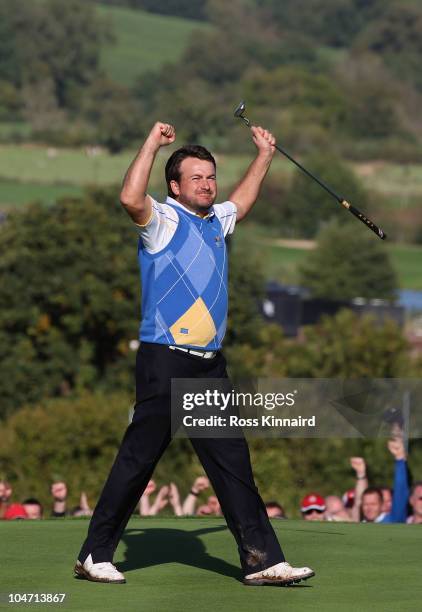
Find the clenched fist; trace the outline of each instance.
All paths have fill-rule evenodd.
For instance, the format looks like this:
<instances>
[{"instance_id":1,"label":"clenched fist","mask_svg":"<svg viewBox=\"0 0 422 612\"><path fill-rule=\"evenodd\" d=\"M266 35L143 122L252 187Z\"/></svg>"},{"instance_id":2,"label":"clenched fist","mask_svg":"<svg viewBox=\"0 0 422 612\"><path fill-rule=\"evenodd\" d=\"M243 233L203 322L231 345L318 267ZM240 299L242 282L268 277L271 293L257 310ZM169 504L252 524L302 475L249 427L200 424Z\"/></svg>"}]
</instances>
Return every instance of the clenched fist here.
<instances>
[{"instance_id":1,"label":"clenched fist","mask_svg":"<svg viewBox=\"0 0 422 612\"><path fill-rule=\"evenodd\" d=\"M170 124L160 122L156 122L153 127L145 143L151 144L153 148L157 149L162 146L166 146L172 144L176 139L176 132L174 127Z\"/></svg>"},{"instance_id":2,"label":"clenched fist","mask_svg":"<svg viewBox=\"0 0 422 612\"><path fill-rule=\"evenodd\" d=\"M360 457L352 457L351 456L350 461L351 466L356 473L357 478L363 478L366 474L366 464L364 459Z\"/></svg>"},{"instance_id":3,"label":"clenched fist","mask_svg":"<svg viewBox=\"0 0 422 612\"><path fill-rule=\"evenodd\" d=\"M259 126L252 126L251 129L253 137L253 140L259 152L268 154L271 158L275 152L275 148L276 140L272 133L265 129Z\"/></svg>"}]
</instances>

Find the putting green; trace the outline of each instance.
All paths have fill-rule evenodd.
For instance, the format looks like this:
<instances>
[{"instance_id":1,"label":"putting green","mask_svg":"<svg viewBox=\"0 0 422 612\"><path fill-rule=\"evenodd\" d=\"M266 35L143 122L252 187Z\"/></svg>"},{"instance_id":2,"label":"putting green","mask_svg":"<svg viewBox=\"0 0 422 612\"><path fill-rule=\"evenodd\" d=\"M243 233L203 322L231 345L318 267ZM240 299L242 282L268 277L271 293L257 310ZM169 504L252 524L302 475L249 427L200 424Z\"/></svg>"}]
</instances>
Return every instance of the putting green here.
<instances>
[{"instance_id":1,"label":"putting green","mask_svg":"<svg viewBox=\"0 0 422 612\"><path fill-rule=\"evenodd\" d=\"M1 609L34 609L75 610L79 612L114 611L171 612L208 611L272 611L280 609L284 612L333 611L409 612L419 609L422 596L420 573L422 530L419 526L327 523L314 523L290 520L273 522L288 559L292 564L312 566L317 573L315 578L290 588L246 587L242 585L236 548L223 520L212 518L147 518L135 518L130 521L114 560L127 579L126 585L98 584L72 578L72 569L77 551L86 532L88 522L80 519L0 522L1 560ZM65 604L7 604L7 593L66 593Z\"/></svg>"}]
</instances>

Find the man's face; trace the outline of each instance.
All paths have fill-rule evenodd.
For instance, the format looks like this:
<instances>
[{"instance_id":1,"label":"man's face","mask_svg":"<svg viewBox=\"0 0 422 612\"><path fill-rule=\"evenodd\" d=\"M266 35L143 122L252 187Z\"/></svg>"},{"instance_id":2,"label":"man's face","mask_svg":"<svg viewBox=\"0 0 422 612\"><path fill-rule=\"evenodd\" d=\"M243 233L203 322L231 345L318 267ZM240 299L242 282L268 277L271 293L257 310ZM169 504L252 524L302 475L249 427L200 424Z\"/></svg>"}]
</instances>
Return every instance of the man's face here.
<instances>
[{"instance_id":1,"label":"man's face","mask_svg":"<svg viewBox=\"0 0 422 612\"><path fill-rule=\"evenodd\" d=\"M216 172L213 162L198 159L193 157L188 157L183 160L180 165L180 181L171 181L170 185L176 199L195 212L205 212L214 203L217 193Z\"/></svg>"},{"instance_id":2,"label":"man's face","mask_svg":"<svg viewBox=\"0 0 422 612\"><path fill-rule=\"evenodd\" d=\"M284 518L283 513L278 507L274 506L270 506L266 508L267 512L267 516L270 518Z\"/></svg>"},{"instance_id":3,"label":"man's face","mask_svg":"<svg viewBox=\"0 0 422 612\"><path fill-rule=\"evenodd\" d=\"M302 513L304 519L310 521L323 521L325 517L324 516L324 512L323 512L319 510L312 509Z\"/></svg>"},{"instance_id":4,"label":"man's face","mask_svg":"<svg viewBox=\"0 0 422 612\"><path fill-rule=\"evenodd\" d=\"M422 486L417 486L414 491L409 500L411 505L413 509L413 514L418 517L422 517Z\"/></svg>"},{"instance_id":5,"label":"man's face","mask_svg":"<svg viewBox=\"0 0 422 612\"><path fill-rule=\"evenodd\" d=\"M38 504L23 504L23 505L28 516L26 517L29 519L41 519L42 515L41 508Z\"/></svg>"},{"instance_id":6,"label":"man's face","mask_svg":"<svg viewBox=\"0 0 422 612\"><path fill-rule=\"evenodd\" d=\"M392 498L391 491L388 489L382 489L383 502L382 507L382 512L387 512L387 513L391 512L392 506Z\"/></svg>"},{"instance_id":7,"label":"man's face","mask_svg":"<svg viewBox=\"0 0 422 612\"><path fill-rule=\"evenodd\" d=\"M368 521L373 521L381 514L382 510L382 501L376 493L369 493L363 496L362 505L362 511L364 519Z\"/></svg>"},{"instance_id":8,"label":"man's face","mask_svg":"<svg viewBox=\"0 0 422 612\"><path fill-rule=\"evenodd\" d=\"M7 502L11 496L12 490L9 484L3 481L0 481L0 502Z\"/></svg>"},{"instance_id":9,"label":"man's face","mask_svg":"<svg viewBox=\"0 0 422 612\"><path fill-rule=\"evenodd\" d=\"M219 502L217 497L215 496L210 496L208 499L208 506L211 510L212 512L216 514L220 514L220 510L221 510Z\"/></svg>"}]
</instances>

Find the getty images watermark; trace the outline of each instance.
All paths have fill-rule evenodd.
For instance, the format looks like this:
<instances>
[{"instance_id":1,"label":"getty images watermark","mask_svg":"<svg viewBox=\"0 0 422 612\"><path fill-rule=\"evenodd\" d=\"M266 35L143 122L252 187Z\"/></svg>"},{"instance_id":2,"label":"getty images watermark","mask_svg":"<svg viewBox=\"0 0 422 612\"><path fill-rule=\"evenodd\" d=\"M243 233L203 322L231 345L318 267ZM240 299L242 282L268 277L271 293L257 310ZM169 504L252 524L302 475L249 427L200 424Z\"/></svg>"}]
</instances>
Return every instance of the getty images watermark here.
<instances>
[{"instance_id":1,"label":"getty images watermark","mask_svg":"<svg viewBox=\"0 0 422 612\"><path fill-rule=\"evenodd\" d=\"M422 381L418 379L372 379L356 380L334 379L257 379L253 381L245 381L234 386L226 379L173 379L172 384L172 435L176 437L260 437L265 438L284 437L341 438L362 437L373 438L391 435L392 427L399 426L408 438L422 438Z\"/></svg>"},{"instance_id":2,"label":"getty images watermark","mask_svg":"<svg viewBox=\"0 0 422 612\"><path fill-rule=\"evenodd\" d=\"M220 414L211 414L207 417L190 414L182 414L182 426L187 427L210 427L233 428L240 427L244 428L269 427L316 427L316 415L306 418L299 415L292 418L278 417L273 414L263 414L252 417L242 416L238 414L229 414L233 408L261 408L265 411L272 411L276 408L294 406L297 390L285 394L281 393L239 392L234 390L225 393L216 389L207 389L203 392L189 393L182 394L182 409L187 412L196 409L208 408L220 411Z\"/></svg>"}]
</instances>

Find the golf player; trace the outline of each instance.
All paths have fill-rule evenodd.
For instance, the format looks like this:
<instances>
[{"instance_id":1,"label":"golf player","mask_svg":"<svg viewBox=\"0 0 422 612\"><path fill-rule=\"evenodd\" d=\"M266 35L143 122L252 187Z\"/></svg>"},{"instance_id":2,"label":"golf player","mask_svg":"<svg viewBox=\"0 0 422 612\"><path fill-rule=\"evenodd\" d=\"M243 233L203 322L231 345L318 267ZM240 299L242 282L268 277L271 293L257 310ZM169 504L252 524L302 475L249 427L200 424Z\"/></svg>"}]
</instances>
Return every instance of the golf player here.
<instances>
[{"instance_id":1,"label":"golf player","mask_svg":"<svg viewBox=\"0 0 422 612\"><path fill-rule=\"evenodd\" d=\"M227 379L226 364L221 347L226 328L228 301L226 237L249 212L256 200L274 154L275 137L262 127L251 127L251 134L257 149L257 155L227 202L215 205L217 188L215 159L204 147L193 145L179 148L168 159L165 170L168 194L165 204L155 201L147 192L150 173L159 149L175 142L176 134L173 125L157 122L126 173L120 198L139 234L138 254L142 281L142 319L140 329L140 344L136 361L136 402L133 419L127 430L91 520L87 537L78 556L75 570L76 576L99 582L124 583L125 579L112 563L114 553L125 527L153 473L155 466L171 440L171 378ZM243 437L229 438L192 438L191 442L216 493L227 524L237 543L245 584L252 585L278 584L288 585L313 576L314 572L307 567L293 568L286 561L267 515L266 509L254 482L247 443Z\"/></svg>"}]
</instances>

